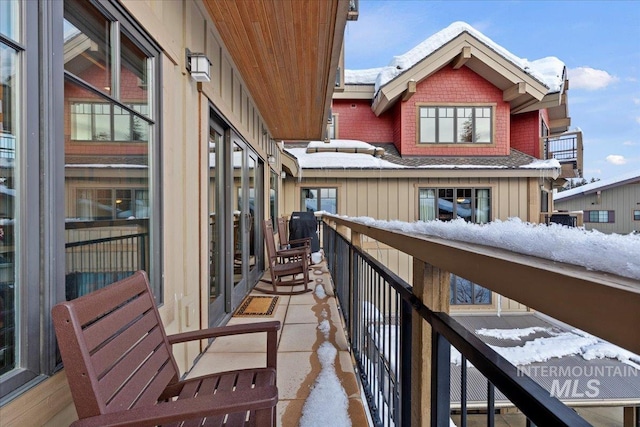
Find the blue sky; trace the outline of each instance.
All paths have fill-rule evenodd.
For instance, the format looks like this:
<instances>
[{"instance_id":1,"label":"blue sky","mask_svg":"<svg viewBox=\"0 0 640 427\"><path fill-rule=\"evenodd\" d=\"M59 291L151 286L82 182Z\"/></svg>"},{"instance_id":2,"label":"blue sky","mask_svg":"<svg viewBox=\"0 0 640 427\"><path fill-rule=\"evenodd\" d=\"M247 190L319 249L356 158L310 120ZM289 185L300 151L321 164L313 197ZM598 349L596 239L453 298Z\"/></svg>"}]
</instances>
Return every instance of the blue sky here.
<instances>
[{"instance_id":1,"label":"blue sky","mask_svg":"<svg viewBox=\"0 0 640 427\"><path fill-rule=\"evenodd\" d=\"M394 55L403 54L433 34L455 21L465 21L500 45L519 57L533 60L555 55L566 64L569 76L569 114L572 119L571 129L578 127L583 131L585 149L584 154L584 176L588 179L594 178L607 179L636 170L640 171L640 0L586 1L493 1L359 0L360 15L357 21L348 23L345 35L345 69L363 69L388 65Z\"/></svg>"}]
</instances>

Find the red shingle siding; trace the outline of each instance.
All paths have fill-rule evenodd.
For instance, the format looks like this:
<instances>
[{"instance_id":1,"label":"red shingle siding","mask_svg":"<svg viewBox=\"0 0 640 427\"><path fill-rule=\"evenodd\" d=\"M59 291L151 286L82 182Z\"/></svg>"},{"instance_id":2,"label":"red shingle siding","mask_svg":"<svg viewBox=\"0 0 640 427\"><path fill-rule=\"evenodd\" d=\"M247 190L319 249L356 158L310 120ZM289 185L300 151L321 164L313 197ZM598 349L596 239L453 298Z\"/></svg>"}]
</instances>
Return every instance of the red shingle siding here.
<instances>
[{"instance_id":1,"label":"red shingle siding","mask_svg":"<svg viewBox=\"0 0 640 427\"><path fill-rule=\"evenodd\" d=\"M537 111L514 115L511 121L511 144L512 148L516 149L535 157L540 158L540 146L539 142L540 130L540 113Z\"/></svg>"},{"instance_id":2,"label":"red shingle siding","mask_svg":"<svg viewBox=\"0 0 640 427\"><path fill-rule=\"evenodd\" d=\"M392 114L385 114L380 117L376 117L371 108L370 100L333 100L332 110L333 114L338 114L338 139L356 139L373 143L387 143L393 141L394 131L394 118Z\"/></svg>"},{"instance_id":3,"label":"red shingle siding","mask_svg":"<svg viewBox=\"0 0 640 427\"><path fill-rule=\"evenodd\" d=\"M449 67L445 67L418 85L416 94L409 101L401 103L403 122L400 145L401 155L486 156L505 155L509 153L510 119L510 110L509 103L502 101L502 91L466 67L455 70ZM428 145L417 145L417 105L424 103L439 103L480 104L493 103L497 105L494 111L495 117L495 142L490 146L482 144L471 147Z\"/></svg>"}]
</instances>

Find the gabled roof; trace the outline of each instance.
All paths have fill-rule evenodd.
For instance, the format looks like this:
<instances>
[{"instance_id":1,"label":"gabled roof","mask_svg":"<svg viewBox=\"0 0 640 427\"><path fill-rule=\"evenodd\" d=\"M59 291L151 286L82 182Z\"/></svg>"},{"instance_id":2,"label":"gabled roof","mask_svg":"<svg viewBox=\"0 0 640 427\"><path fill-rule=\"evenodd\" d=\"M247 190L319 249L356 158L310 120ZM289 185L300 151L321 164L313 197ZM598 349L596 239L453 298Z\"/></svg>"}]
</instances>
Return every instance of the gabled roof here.
<instances>
[{"instance_id":1,"label":"gabled roof","mask_svg":"<svg viewBox=\"0 0 640 427\"><path fill-rule=\"evenodd\" d=\"M399 99L408 100L417 84L447 65L457 69L465 65L503 91L503 100L510 102L512 113L521 113L538 109L559 107L566 103L565 87L566 77L566 68L563 62L553 56L533 61L517 57L469 25L463 22L456 22L430 37L403 55L394 57L388 66L365 70L345 70L345 85L374 85L374 95L372 107L375 114L379 115L386 111ZM555 131L560 132L567 128L558 127ZM566 106L561 110L566 118Z\"/></svg>"},{"instance_id":2,"label":"gabled roof","mask_svg":"<svg viewBox=\"0 0 640 427\"><path fill-rule=\"evenodd\" d=\"M554 195L554 201L557 201L586 195L631 183L640 183L640 169L629 173L612 178L598 181L560 192Z\"/></svg>"}]
</instances>

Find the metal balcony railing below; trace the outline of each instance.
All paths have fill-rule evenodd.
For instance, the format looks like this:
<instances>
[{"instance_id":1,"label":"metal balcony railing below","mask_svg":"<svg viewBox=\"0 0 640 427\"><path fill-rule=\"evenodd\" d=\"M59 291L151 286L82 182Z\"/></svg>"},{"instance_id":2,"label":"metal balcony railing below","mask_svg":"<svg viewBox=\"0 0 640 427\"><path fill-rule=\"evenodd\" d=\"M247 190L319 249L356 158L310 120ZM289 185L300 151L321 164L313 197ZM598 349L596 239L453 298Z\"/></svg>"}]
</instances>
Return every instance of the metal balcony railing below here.
<instances>
[{"instance_id":1,"label":"metal balcony railing below","mask_svg":"<svg viewBox=\"0 0 640 427\"><path fill-rule=\"evenodd\" d=\"M128 220L76 221L66 223L67 241L65 245L66 255L65 290L67 301L98 289L132 274L138 270L149 271L149 242L148 219Z\"/></svg>"},{"instance_id":2,"label":"metal balcony railing below","mask_svg":"<svg viewBox=\"0 0 640 427\"><path fill-rule=\"evenodd\" d=\"M414 294L412 287L369 255L353 245L331 227L323 223L323 249L345 320L350 343L373 420L376 426L412 426L411 402L413 397L412 381L419 381L412 373L412 354L416 354L412 340L412 326L417 321L427 322L432 330L431 353L431 426L449 426L451 407L451 344L461 353L461 426L467 426L467 387L467 359L487 380L487 425L494 425L494 386L527 416L527 425L562 426L584 426L589 424L530 378L519 373L516 368L446 313L432 311Z\"/></svg>"},{"instance_id":3,"label":"metal balcony railing below","mask_svg":"<svg viewBox=\"0 0 640 427\"><path fill-rule=\"evenodd\" d=\"M572 162L577 164L578 168L581 168L583 147L582 140L582 134L581 130L576 132L567 132L557 135L551 135L541 138L542 152L544 159L555 159L562 163Z\"/></svg>"}]
</instances>

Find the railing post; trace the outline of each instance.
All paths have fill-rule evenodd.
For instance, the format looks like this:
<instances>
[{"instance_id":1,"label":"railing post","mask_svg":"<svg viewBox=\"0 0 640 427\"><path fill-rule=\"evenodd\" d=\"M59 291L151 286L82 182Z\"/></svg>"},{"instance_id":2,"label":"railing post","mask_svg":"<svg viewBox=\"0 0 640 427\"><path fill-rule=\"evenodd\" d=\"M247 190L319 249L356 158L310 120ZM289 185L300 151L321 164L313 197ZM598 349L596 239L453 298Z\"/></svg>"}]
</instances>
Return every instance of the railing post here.
<instances>
[{"instance_id":1,"label":"railing post","mask_svg":"<svg viewBox=\"0 0 640 427\"><path fill-rule=\"evenodd\" d=\"M432 400L431 389L432 374L431 370L432 356L434 358L431 327L419 316L414 316L412 327L412 371L411 426L416 427L425 427L430 425ZM423 304L434 311L449 313L449 299L450 277L449 273L434 267L414 257L413 262L413 292Z\"/></svg>"},{"instance_id":2,"label":"railing post","mask_svg":"<svg viewBox=\"0 0 640 427\"><path fill-rule=\"evenodd\" d=\"M432 331L432 366L431 399L432 404L431 421L431 426L436 427L449 427L450 401L450 345L446 339L438 333Z\"/></svg>"},{"instance_id":3,"label":"railing post","mask_svg":"<svg viewBox=\"0 0 640 427\"><path fill-rule=\"evenodd\" d=\"M358 322L359 317L352 314L360 312L358 306L360 298L358 286L358 277L359 271L356 265L356 260L354 254L354 248L362 250L362 234L351 231L351 246L349 252L349 291L348 300L350 304L349 311L351 313L349 321L349 333L352 338L355 327L355 322Z\"/></svg>"}]
</instances>

